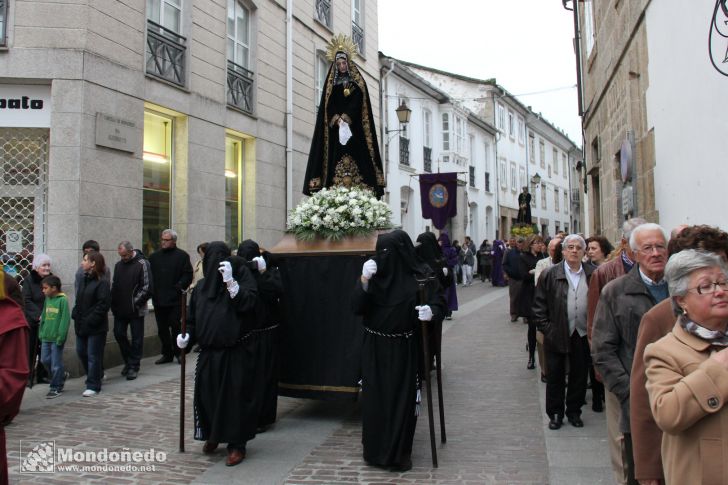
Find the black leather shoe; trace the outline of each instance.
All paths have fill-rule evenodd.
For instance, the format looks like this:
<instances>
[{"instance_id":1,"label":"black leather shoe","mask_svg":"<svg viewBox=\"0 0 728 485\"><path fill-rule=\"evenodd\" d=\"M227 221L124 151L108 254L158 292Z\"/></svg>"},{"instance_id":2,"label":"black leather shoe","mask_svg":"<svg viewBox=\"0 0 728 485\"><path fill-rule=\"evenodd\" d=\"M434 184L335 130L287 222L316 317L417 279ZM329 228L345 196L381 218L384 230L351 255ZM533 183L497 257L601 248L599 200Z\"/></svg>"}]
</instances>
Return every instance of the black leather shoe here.
<instances>
[{"instance_id":1,"label":"black leather shoe","mask_svg":"<svg viewBox=\"0 0 728 485\"><path fill-rule=\"evenodd\" d=\"M549 425L549 429L553 430L557 430L560 429L563 423L563 418L557 415L554 415L550 420Z\"/></svg>"},{"instance_id":2,"label":"black leather shoe","mask_svg":"<svg viewBox=\"0 0 728 485\"><path fill-rule=\"evenodd\" d=\"M135 369L131 368L127 370L126 380L132 380L136 379L138 375L138 371Z\"/></svg>"},{"instance_id":3,"label":"black leather shoe","mask_svg":"<svg viewBox=\"0 0 728 485\"><path fill-rule=\"evenodd\" d=\"M569 423L574 427L580 428L584 426L584 424L580 416L569 416L568 419Z\"/></svg>"},{"instance_id":4,"label":"black leather shoe","mask_svg":"<svg viewBox=\"0 0 728 485\"><path fill-rule=\"evenodd\" d=\"M594 401L592 405L592 410L595 412L599 413L603 412L603 404L601 400L596 400L598 401Z\"/></svg>"},{"instance_id":5,"label":"black leather shoe","mask_svg":"<svg viewBox=\"0 0 728 485\"><path fill-rule=\"evenodd\" d=\"M127 375L129 371L129 368L126 364L121 371L121 376L127 376Z\"/></svg>"},{"instance_id":6,"label":"black leather shoe","mask_svg":"<svg viewBox=\"0 0 728 485\"><path fill-rule=\"evenodd\" d=\"M529 358L527 366L527 369L535 369L535 363L533 358Z\"/></svg>"},{"instance_id":7,"label":"black leather shoe","mask_svg":"<svg viewBox=\"0 0 728 485\"><path fill-rule=\"evenodd\" d=\"M541 375L540 379L542 383L547 383L547 376L545 374L541 373Z\"/></svg>"},{"instance_id":8,"label":"black leather shoe","mask_svg":"<svg viewBox=\"0 0 728 485\"><path fill-rule=\"evenodd\" d=\"M154 362L157 365L173 362L173 358L172 357L162 356L161 358Z\"/></svg>"}]
</instances>

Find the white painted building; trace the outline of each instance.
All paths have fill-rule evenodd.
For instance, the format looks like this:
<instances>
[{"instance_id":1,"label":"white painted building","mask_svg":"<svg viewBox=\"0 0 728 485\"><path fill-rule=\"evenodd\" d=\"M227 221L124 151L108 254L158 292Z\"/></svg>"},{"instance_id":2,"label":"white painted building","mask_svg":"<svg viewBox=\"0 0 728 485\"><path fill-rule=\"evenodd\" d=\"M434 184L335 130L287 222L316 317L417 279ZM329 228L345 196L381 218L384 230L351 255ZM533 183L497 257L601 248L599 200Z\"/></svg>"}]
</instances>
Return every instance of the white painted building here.
<instances>
[{"instance_id":1,"label":"white painted building","mask_svg":"<svg viewBox=\"0 0 728 485\"><path fill-rule=\"evenodd\" d=\"M495 234L496 196L494 183L495 137L496 131L494 127L440 90L435 88L398 60L381 55L383 115L381 126L384 164L387 181L387 199L393 210L394 224L400 226L414 238L426 230L436 232L430 220L422 219L418 174L436 172L459 172L457 216L449 222L447 229L452 239L463 240L467 234L478 244L484 239L494 240ZM410 123L399 125L395 110L403 101L411 110Z\"/></svg>"},{"instance_id":2,"label":"white painted building","mask_svg":"<svg viewBox=\"0 0 728 485\"><path fill-rule=\"evenodd\" d=\"M488 120L498 130L496 152L496 181L497 227L499 235L507 235L517 220L518 210L518 196L527 185L532 196L532 222L537 225L540 233L546 235L553 235L560 230L572 229L579 212L572 207L570 184L572 178L564 175L564 162L568 173L581 157L579 148L562 132L529 107L524 105L494 80L480 80L410 63L405 63L410 69L484 119ZM537 172L541 180L537 185L534 178Z\"/></svg>"}]
</instances>

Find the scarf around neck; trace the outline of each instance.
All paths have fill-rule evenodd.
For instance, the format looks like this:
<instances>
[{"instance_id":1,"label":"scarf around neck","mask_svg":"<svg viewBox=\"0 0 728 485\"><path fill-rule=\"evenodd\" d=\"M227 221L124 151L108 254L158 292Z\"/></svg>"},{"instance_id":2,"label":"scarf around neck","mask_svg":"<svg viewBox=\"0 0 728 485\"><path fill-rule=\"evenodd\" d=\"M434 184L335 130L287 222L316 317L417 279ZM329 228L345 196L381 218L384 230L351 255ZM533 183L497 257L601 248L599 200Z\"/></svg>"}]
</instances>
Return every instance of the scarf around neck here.
<instances>
[{"instance_id":1,"label":"scarf around neck","mask_svg":"<svg viewBox=\"0 0 728 485\"><path fill-rule=\"evenodd\" d=\"M728 347L728 333L723 332L706 328L691 320L684 315L680 315L679 320L680 326L687 332L707 342L712 346L724 348L724 347Z\"/></svg>"}]
</instances>

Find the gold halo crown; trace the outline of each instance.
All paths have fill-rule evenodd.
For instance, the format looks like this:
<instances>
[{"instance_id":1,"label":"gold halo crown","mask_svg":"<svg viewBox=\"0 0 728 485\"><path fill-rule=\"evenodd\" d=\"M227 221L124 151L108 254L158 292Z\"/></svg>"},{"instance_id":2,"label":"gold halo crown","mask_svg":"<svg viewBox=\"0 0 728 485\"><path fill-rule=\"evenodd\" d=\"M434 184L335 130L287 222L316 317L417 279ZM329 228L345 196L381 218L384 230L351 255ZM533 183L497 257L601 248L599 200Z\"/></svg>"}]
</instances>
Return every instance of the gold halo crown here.
<instances>
[{"instance_id":1,"label":"gold halo crown","mask_svg":"<svg viewBox=\"0 0 728 485\"><path fill-rule=\"evenodd\" d=\"M356 45L349 36L342 34L338 34L332 38L327 47L326 59L333 63L337 52L344 52L350 62L357 51Z\"/></svg>"}]
</instances>

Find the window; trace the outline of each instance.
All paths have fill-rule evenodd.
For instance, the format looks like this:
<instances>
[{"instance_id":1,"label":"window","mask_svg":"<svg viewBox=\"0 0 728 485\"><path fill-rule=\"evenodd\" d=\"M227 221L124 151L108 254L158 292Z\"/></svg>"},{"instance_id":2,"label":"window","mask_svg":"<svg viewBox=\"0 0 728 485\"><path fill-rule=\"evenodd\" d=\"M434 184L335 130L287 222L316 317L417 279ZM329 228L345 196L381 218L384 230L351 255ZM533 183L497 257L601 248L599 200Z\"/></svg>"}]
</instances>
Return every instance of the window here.
<instances>
[{"instance_id":1,"label":"window","mask_svg":"<svg viewBox=\"0 0 728 485\"><path fill-rule=\"evenodd\" d=\"M476 175L475 166L470 165L469 168L469 183L470 187L475 187Z\"/></svg>"},{"instance_id":2,"label":"window","mask_svg":"<svg viewBox=\"0 0 728 485\"><path fill-rule=\"evenodd\" d=\"M541 168L545 168L545 162L546 164L545 157L545 145L543 140L539 140L539 154L540 164Z\"/></svg>"},{"instance_id":3,"label":"window","mask_svg":"<svg viewBox=\"0 0 728 485\"><path fill-rule=\"evenodd\" d=\"M506 189L507 187L507 183L506 164L505 160L500 160L499 165L499 172L500 184L502 189Z\"/></svg>"},{"instance_id":4,"label":"window","mask_svg":"<svg viewBox=\"0 0 728 485\"><path fill-rule=\"evenodd\" d=\"M568 166L566 154L563 154L562 152L562 161L563 169L562 174L563 178L567 179L567 174Z\"/></svg>"},{"instance_id":5,"label":"window","mask_svg":"<svg viewBox=\"0 0 728 485\"><path fill-rule=\"evenodd\" d=\"M549 163L547 167L548 171L547 170L548 176L550 179L552 175L552 165Z\"/></svg>"},{"instance_id":6,"label":"window","mask_svg":"<svg viewBox=\"0 0 728 485\"><path fill-rule=\"evenodd\" d=\"M469 133L468 139L469 147L469 155L470 163L472 166L475 162L475 148L474 135L470 134Z\"/></svg>"},{"instance_id":7,"label":"window","mask_svg":"<svg viewBox=\"0 0 728 485\"><path fill-rule=\"evenodd\" d=\"M514 118L513 112L509 111L508 114L508 132L510 137L513 138L515 137Z\"/></svg>"},{"instance_id":8,"label":"window","mask_svg":"<svg viewBox=\"0 0 728 485\"><path fill-rule=\"evenodd\" d=\"M520 144L524 144L524 119L519 116L518 119L518 140Z\"/></svg>"},{"instance_id":9,"label":"window","mask_svg":"<svg viewBox=\"0 0 728 485\"><path fill-rule=\"evenodd\" d=\"M228 104L249 112L253 112L253 74L250 70L250 11L237 0L228 0L227 23L227 48L228 70L227 78L228 92Z\"/></svg>"},{"instance_id":10,"label":"window","mask_svg":"<svg viewBox=\"0 0 728 485\"><path fill-rule=\"evenodd\" d=\"M159 241L161 233L164 229L171 227L171 190L173 163L172 143L173 135L173 119L165 116L147 111L144 115L143 162L143 192L142 248L145 254L150 254L159 248Z\"/></svg>"},{"instance_id":11,"label":"window","mask_svg":"<svg viewBox=\"0 0 728 485\"><path fill-rule=\"evenodd\" d=\"M332 28L331 13L331 0L315 0L316 15L316 19L323 24L329 28Z\"/></svg>"},{"instance_id":12,"label":"window","mask_svg":"<svg viewBox=\"0 0 728 485\"><path fill-rule=\"evenodd\" d=\"M357 48L358 53L362 55L364 54L364 26L363 21L364 17L363 12L363 0L352 0L352 39Z\"/></svg>"},{"instance_id":13,"label":"window","mask_svg":"<svg viewBox=\"0 0 728 485\"><path fill-rule=\"evenodd\" d=\"M459 154L463 154L465 151L465 121L462 117L458 116L454 116L455 122L456 149L455 151Z\"/></svg>"},{"instance_id":14,"label":"window","mask_svg":"<svg viewBox=\"0 0 728 485\"><path fill-rule=\"evenodd\" d=\"M569 203L568 191L565 189L564 188L563 199L563 211L564 213L568 213Z\"/></svg>"},{"instance_id":15,"label":"window","mask_svg":"<svg viewBox=\"0 0 728 485\"><path fill-rule=\"evenodd\" d=\"M429 110L423 110L423 146L432 148L432 121L431 119L432 115Z\"/></svg>"},{"instance_id":16,"label":"window","mask_svg":"<svg viewBox=\"0 0 728 485\"><path fill-rule=\"evenodd\" d=\"M487 192L491 192L490 179L490 174L489 172L485 172L485 189Z\"/></svg>"},{"instance_id":17,"label":"window","mask_svg":"<svg viewBox=\"0 0 728 485\"><path fill-rule=\"evenodd\" d=\"M485 142L484 147L484 168L486 172L490 172L490 144L489 142Z\"/></svg>"},{"instance_id":18,"label":"window","mask_svg":"<svg viewBox=\"0 0 728 485\"><path fill-rule=\"evenodd\" d=\"M583 2L584 8L584 34L585 53L588 58L593 48L595 41L594 22L592 0L586 0Z\"/></svg>"},{"instance_id":19,"label":"window","mask_svg":"<svg viewBox=\"0 0 728 485\"><path fill-rule=\"evenodd\" d=\"M432 148L430 147L425 147L427 146L423 147L423 168L425 172L432 172Z\"/></svg>"},{"instance_id":20,"label":"window","mask_svg":"<svg viewBox=\"0 0 728 485\"><path fill-rule=\"evenodd\" d=\"M244 140L226 136L225 144L225 241L231 247L237 247L241 241L242 215L242 173L244 146Z\"/></svg>"},{"instance_id":21,"label":"window","mask_svg":"<svg viewBox=\"0 0 728 485\"><path fill-rule=\"evenodd\" d=\"M554 147L552 155L553 161L553 170L555 174L558 174L559 169L559 165L558 152Z\"/></svg>"},{"instance_id":22,"label":"window","mask_svg":"<svg viewBox=\"0 0 728 485\"><path fill-rule=\"evenodd\" d=\"M7 45L7 14L8 0L0 0L0 46L4 46Z\"/></svg>"},{"instance_id":23,"label":"window","mask_svg":"<svg viewBox=\"0 0 728 485\"><path fill-rule=\"evenodd\" d=\"M442 113L442 135L443 151L450 151L450 136L449 130L450 132L449 113Z\"/></svg>"},{"instance_id":24,"label":"window","mask_svg":"<svg viewBox=\"0 0 728 485\"><path fill-rule=\"evenodd\" d=\"M522 188L527 186L526 177L526 172L525 167L519 167L519 188Z\"/></svg>"},{"instance_id":25,"label":"window","mask_svg":"<svg viewBox=\"0 0 728 485\"><path fill-rule=\"evenodd\" d=\"M409 166L410 164L410 152L409 154L410 140L404 136L407 134L401 133L399 137L399 164Z\"/></svg>"},{"instance_id":26,"label":"window","mask_svg":"<svg viewBox=\"0 0 728 485\"><path fill-rule=\"evenodd\" d=\"M555 211L558 212L559 212L559 190L558 188L554 188L554 203Z\"/></svg>"},{"instance_id":27,"label":"window","mask_svg":"<svg viewBox=\"0 0 728 485\"><path fill-rule=\"evenodd\" d=\"M518 191L517 190L517 175L516 164L513 162L511 162L510 170L511 184L511 190L514 192Z\"/></svg>"},{"instance_id":28,"label":"window","mask_svg":"<svg viewBox=\"0 0 728 485\"><path fill-rule=\"evenodd\" d=\"M324 52L319 51L316 56L315 89L315 102L316 110L318 110L323 92L324 85L329 66L328 65Z\"/></svg>"},{"instance_id":29,"label":"window","mask_svg":"<svg viewBox=\"0 0 728 485\"><path fill-rule=\"evenodd\" d=\"M186 38L180 35L181 29L181 0L147 0L147 34L146 57L146 73L183 86L185 82L185 68Z\"/></svg>"},{"instance_id":30,"label":"window","mask_svg":"<svg viewBox=\"0 0 728 485\"><path fill-rule=\"evenodd\" d=\"M529 155L530 163L535 164L535 138L533 134L531 134L533 133L529 134Z\"/></svg>"},{"instance_id":31,"label":"window","mask_svg":"<svg viewBox=\"0 0 728 485\"><path fill-rule=\"evenodd\" d=\"M501 104L497 104L497 121L496 119L497 126L500 130L504 131L505 129L505 109L503 105Z\"/></svg>"},{"instance_id":32,"label":"window","mask_svg":"<svg viewBox=\"0 0 728 485\"><path fill-rule=\"evenodd\" d=\"M547 196L546 192L547 192L545 183L541 183L541 205L542 209L546 210L547 208Z\"/></svg>"}]
</instances>

